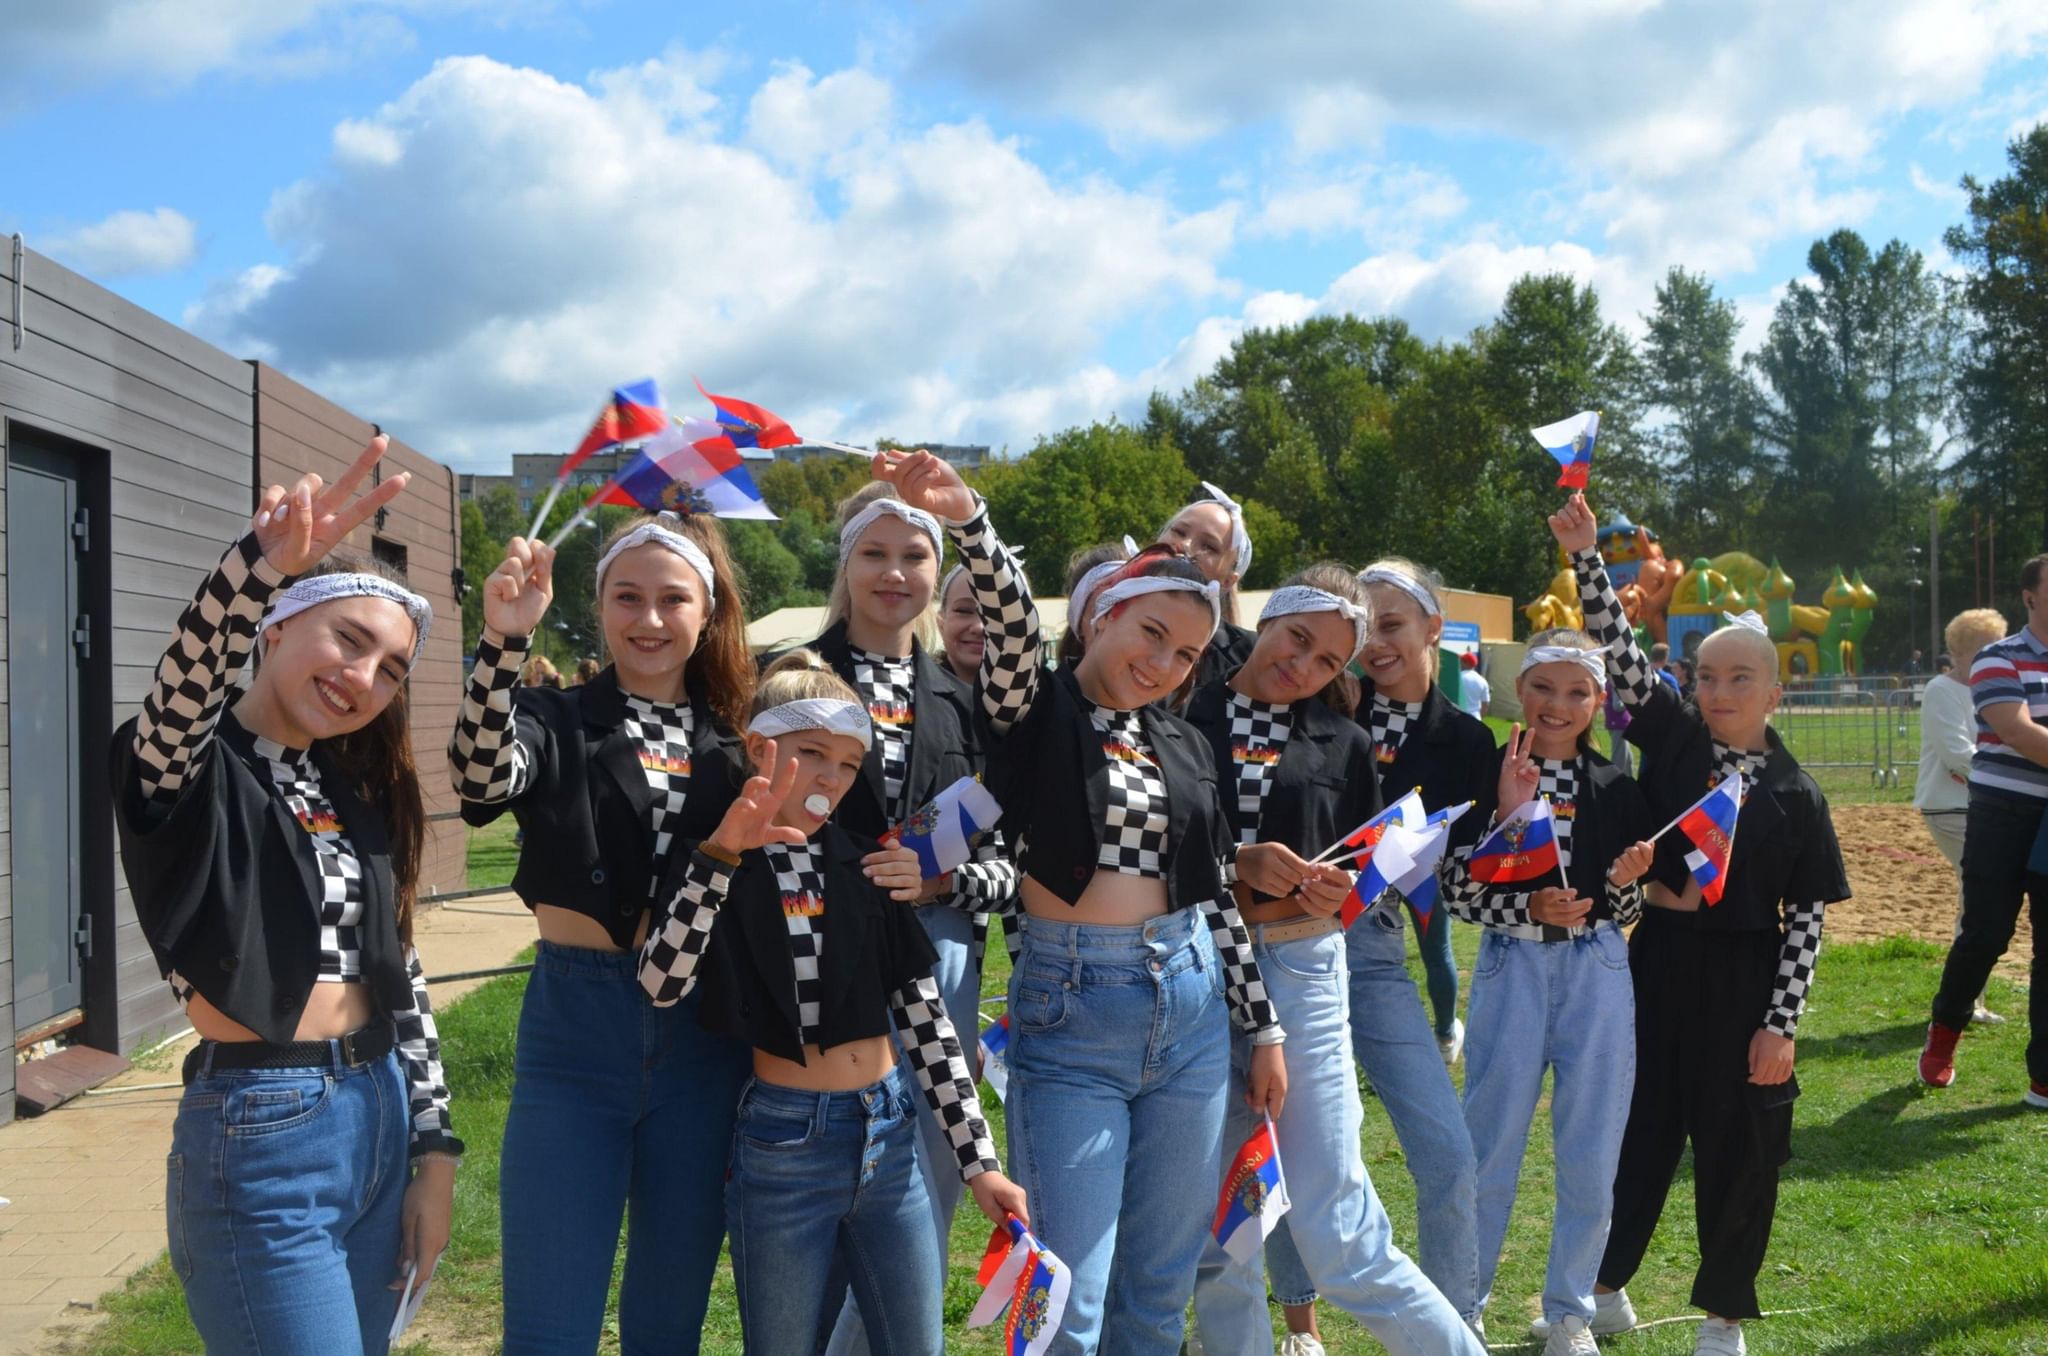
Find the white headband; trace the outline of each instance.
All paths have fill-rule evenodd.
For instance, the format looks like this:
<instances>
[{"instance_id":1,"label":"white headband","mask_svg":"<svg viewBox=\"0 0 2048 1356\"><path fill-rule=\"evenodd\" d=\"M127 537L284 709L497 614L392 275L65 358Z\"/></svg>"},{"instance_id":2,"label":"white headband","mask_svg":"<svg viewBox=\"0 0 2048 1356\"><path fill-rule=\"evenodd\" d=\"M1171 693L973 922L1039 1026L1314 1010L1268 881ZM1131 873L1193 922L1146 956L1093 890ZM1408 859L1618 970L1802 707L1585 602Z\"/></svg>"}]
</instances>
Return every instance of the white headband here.
<instances>
[{"instance_id":1,"label":"white headband","mask_svg":"<svg viewBox=\"0 0 2048 1356\"><path fill-rule=\"evenodd\" d=\"M805 698L789 701L765 710L754 717L747 727L749 732L772 738L808 730L820 730L857 739L865 750L872 746L872 725L867 711L857 704L833 698Z\"/></svg>"},{"instance_id":2,"label":"white headband","mask_svg":"<svg viewBox=\"0 0 2048 1356\"><path fill-rule=\"evenodd\" d=\"M1362 650L1368 637L1371 623L1370 609L1322 589L1305 585L1288 585L1274 590L1260 614L1259 623L1282 616L1333 611L1351 622L1354 632L1354 647L1348 660Z\"/></svg>"},{"instance_id":3,"label":"white headband","mask_svg":"<svg viewBox=\"0 0 2048 1356\"><path fill-rule=\"evenodd\" d=\"M1375 565L1361 572L1358 577L1360 582L1368 585L1381 584L1395 587L1415 600L1427 616L1441 616L1441 606L1425 586L1401 571L1382 566Z\"/></svg>"},{"instance_id":4,"label":"white headband","mask_svg":"<svg viewBox=\"0 0 2048 1356\"><path fill-rule=\"evenodd\" d=\"M1752 608L1739 614L1733 614L1723 611L1722 616L1727 624L1753 631L1768 638L1768 627L1764 619Z\"/></svg>"},{"instance_id":5,"label":"white headband","mask_svg":"<svg viewBox=\"0 0 2048 1356\"><path fill-rule=\"evenodd\" d=\"M935 555L943 555L943 535L938 520L931 514L895 498L883 497L870 502L850 519L840 531L839 556L843 565L866 529L884 514L895 516L927 535L932 541Z\"/></svg>"},{"instance_id":6,"label":"white headband","mask_svg":"<svg viewBox=\"0 0 2048 1356\"><path fill-rule=\"evenodd\" d=\"M1091 619L1098 621L1119 602L1139 596L1170 591L1195 593L1206 599L1212 615L1211 638L1221 621L1220 585L1211 579L1199 583L1178 577L1154 575L1130 578L1105 588L1092 604Z\"/></svg>"},{"instance_id":7,"label":"white headband","mask_svg":"<svg viewBox=\"0 0 2048 1356\"><path fill-rule=\"evenodd\" d=\"M1183 508L1180 512L1185 513L1187 509L1209 503L1213 503L1225 509L1231 521L1232 543L1235 560L1233 572L1241 576L1248 572L1253 554L1253 547L1245 525L1242 507L1224 491L1210 482L1202 481L1200 486L1211 498L1200 500Z\"/></svg>"},{"instance_id":8,"label":"white headband","mask_svg":"<svg viewBox=\"0 0 2048 1356\"><path fill-rule=\"evenodd\" d=\"M714 570L708 557L700 547L667 524L680 525L680 518L671 514L661 514L654 520L636 527L623 536L600 557L595 570L596 585L601 589L606 572L615 559L625 551L649 543L657 544L682 558L699 574L704 586L707 612L716 605Z\"/></svg>"},{"instance_id":9,"label":"white headband","mask_svg":"<svg viewBox=\"0 0 2048 1356\"><path fill-rule=\"evenodd\" d=\"M1542 645L1530 647L1524 653L1518 674L1526 674L1531 668L1544 663L1562 662L1573 663L1585 669L1592 676L1597 690L1604 691L1607 676L1603 651L1582 649L1566 646Z\"/></svg>"},{"instance_id":10,"label":"white headband","mask_svg":"<svg viewBox=\"0 0 2048 1356\"><path fill-rule=\"evenodd\" d=\"M415 640L407 668L409 673L419 660L432 622L432 607L425 598L381 576L358 571L307 576L295 582L279 594L261 620L259 635L274 625L319 605L342 598L364 596L381 598L397 604L405 611L415 628Z\"/></svg>"}]
</instances>

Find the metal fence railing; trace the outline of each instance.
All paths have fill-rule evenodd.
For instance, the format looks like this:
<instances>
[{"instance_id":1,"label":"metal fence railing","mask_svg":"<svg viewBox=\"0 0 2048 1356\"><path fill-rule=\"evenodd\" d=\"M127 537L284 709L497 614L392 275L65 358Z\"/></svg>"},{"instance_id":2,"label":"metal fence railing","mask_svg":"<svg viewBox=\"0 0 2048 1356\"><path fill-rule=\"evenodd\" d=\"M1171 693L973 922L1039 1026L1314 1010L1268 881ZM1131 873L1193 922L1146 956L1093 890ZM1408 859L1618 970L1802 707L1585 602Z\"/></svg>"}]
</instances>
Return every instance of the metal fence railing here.
<instances>
[{"instance_id":1,"label":"metal fence railing","mask_svg":"<svg viewBox=\"0 0 2048 1356\"><path fill-rule=\"evenodd\" d=\"M1920 697L1925 677L1895 673L1803 678L1787 684L1773 723L1789 751L1827 792L1876 793L1886 800L1909 795L1917 773L1920 737Z\"/></svg>"}]
</instances>

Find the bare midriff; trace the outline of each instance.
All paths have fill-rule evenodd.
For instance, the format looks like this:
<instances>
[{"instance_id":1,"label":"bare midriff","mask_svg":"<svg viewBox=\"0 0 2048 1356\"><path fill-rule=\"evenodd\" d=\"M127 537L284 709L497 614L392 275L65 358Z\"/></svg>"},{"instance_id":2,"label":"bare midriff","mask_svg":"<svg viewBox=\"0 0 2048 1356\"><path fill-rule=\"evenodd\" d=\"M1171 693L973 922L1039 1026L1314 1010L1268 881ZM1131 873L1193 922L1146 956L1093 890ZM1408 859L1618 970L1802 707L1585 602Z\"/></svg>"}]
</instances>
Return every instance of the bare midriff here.
<instances>
[{"instance_id":1,"label":"bare midriff","mask_svg":"<svg viewBox=\"0 0 2048 1356\"><path fill-rule=\"evenodd\" d=\"M1689 880L1682 893L1675 892L1660 882L1651 881L1644 884L1644 898L1648 904L1668 910L1683 912L1698 912L1702 906L1702 895L1698 882Z\"/></svg>"},{"instance_id":2,"label":"bare midriff","mask_svg":"<svg viewBox=\"0 0 2048 1356\"><path fill-rule=\"evenodd\" d=\"M1126 874L1106 869L1097 869L1077 902L1070 905L1028 875L1022 881L1021 896L1027 914L1055 923L1121 927L1137 927L1168 912L1167 892L1163 880Z\"/></svg>"},{"instance_id":3,"label":"bare midriff","mask_svg":"<svg viewBox=\"0 0 2048 1356\"><path fill-rule=\"evenodd\" d=\"M296 1041L335 1039L368 1025L375 1011L366 987L360 981L315 983L293 1035ZM187 1016L196 1033L205 1039L227 1043L262 1041L263 1037L224 1014L200 994L194 993L187 1004Z\"/></svg>"},{"instance_id":4,"label":"bare midriff","mask_svg":"<svg viewBox=\"0 0 2048 1356\"><path fill-rule=\"evenodd\" d=\"M540 904L532 906L540 937L553 945L616 954L626 950L613 941L605 926L587 915L559 906ZM643 910L637 925L631 950L637 951L645 940L649 927L650 915Z\"/></svg>"},{"instance_id":5,"label":"bare midriff","mask_svg":"<svg viewBox=\"0 0 2048 1356\"><path fill-rule=\"evenodd\" d=\"M890 1036L876 1035L836 1045L827 1050L814 1044L804 1047L805 1062L800 1064L755 1048L752 1054L755 1077L773 1085L812 1092L839 1092L860 1090L881 1079L897 1063L896 1047Z\"/></svg>"}]
</instances>

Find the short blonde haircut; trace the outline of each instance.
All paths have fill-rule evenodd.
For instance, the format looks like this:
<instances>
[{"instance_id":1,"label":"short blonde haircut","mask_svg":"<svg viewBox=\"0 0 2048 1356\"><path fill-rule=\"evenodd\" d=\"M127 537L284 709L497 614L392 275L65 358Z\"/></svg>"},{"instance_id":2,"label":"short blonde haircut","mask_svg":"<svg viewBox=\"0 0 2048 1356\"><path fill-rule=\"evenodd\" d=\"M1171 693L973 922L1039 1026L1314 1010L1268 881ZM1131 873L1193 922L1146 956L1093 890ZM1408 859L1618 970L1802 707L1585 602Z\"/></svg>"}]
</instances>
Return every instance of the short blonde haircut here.
<instances>
[{"instance_id":1,"label":"short blonde haircut","mask_svg":"<svg viewBox=\"0 0 2048 1356\"><path fill-rule=\"evenodd\" d=\"M1992 608L1974 608L1959 613L1948 622L1943 633L1945 646L1960 669L1966 661L1965 655L1971 656L1986 645L2007 636L2007 623L2002 613Z\"/></svg>"},{"instance_id":2,"label":"short blonde haircut","mask_svg":"<svg viewBox=\"0 0 2048 1356\"><path fill-rule=\"evenodd\" d=\"M799 648L781 655L766 668L754 693L751 715L756 716L769 709L792 701L812 699L840 700L863 705L860 695L814 649Z\"/></svg>"}]
</instances>

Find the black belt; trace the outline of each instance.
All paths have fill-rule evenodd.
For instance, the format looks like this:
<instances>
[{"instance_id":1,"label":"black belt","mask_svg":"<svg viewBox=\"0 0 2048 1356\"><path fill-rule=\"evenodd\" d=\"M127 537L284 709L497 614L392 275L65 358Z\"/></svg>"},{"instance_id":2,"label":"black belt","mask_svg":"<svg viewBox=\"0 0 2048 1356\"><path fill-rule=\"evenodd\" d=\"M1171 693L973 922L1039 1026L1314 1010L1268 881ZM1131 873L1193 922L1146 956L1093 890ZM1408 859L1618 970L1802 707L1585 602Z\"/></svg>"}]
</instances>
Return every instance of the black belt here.
<instances>
[{"instance_id":1,"label":"black belt","mask_svg":"<svg viewBox=\"0 0 2048 1356\"><path fill-rule=\"evenodd\" d=\"M202 1068L243 1070L332 1067L357 1068L382 1058L394 1048L395 1032L391 1022L376 1023L332 1039L283 1043L202 1041L189 1052L183 1064L183 1082L190 1084Z\"/></svg>"}]
</instances>

